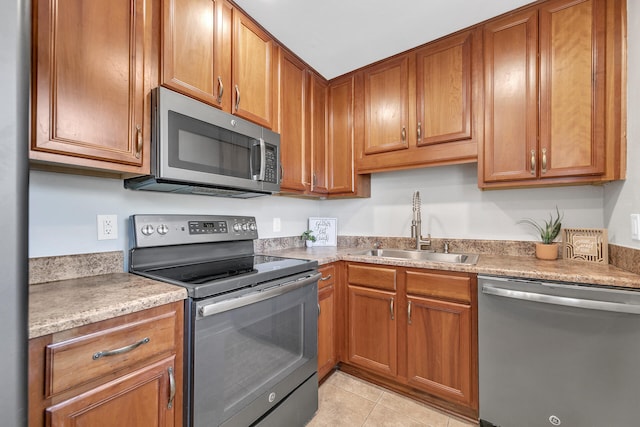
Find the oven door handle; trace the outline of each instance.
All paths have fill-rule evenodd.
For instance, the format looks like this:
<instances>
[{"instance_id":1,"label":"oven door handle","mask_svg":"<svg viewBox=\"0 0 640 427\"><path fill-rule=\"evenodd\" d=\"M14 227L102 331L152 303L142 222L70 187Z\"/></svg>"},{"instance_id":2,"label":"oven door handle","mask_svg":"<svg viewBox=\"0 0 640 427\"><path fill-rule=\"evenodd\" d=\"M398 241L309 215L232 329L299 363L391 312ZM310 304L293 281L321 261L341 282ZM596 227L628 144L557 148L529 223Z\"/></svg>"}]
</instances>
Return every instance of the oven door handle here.
<instances>
[{"instance_id":1,"label":"oven door handle","mask_svg":"<svg viewBox=\"0 0 640 427\"><path fill-rule=\"evenodd\" d=\"M202 318L241 307L276 297L299 288L315 283L320 279L321 273L315 273L312 275L303 277L266 290L249 294L233 299L221 301L200 307L198 311L199 317Z\"/></svg>"}]
</instances>

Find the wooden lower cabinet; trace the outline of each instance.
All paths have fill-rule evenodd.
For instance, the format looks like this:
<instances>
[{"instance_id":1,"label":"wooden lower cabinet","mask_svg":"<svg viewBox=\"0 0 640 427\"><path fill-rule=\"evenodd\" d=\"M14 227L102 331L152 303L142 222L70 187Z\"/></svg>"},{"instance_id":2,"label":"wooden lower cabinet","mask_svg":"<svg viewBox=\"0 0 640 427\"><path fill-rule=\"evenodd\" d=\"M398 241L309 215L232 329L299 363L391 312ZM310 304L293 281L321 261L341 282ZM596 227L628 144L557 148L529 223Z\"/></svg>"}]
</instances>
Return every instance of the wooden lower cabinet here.
<instances>
[{"instance_id":1,"label":"wooden lower cabinet","mask_svg":"<svg viewBox=\"0 0 640 427\"><path fill-rule=\"evenodd\" d=\"M346 313L347 329L344 346L347 350L340 369L471 419L478 418L477 322L477 278L475 274L355 263L347 263L346 294Z\"/></svg>"},{"instance_id":2,"label":"wooden lower cabinet","mask_svg":"<svg viewBox=\"0 0 640 427\"><path fill-rule=\"evenodd\" d=\"M142 427L175 427L183 425L183 380L182 375L183 353L183 302L180 301L45 336L34 338L29 341L29 427L105 426Z\"/></svg>"},{"instance_id":3,"label":"wooden lower cabinet","mask_svg":"<svg viewBox=\"0 0 640 427\"><path fill-rule=\"evenodd\" d=\"M171 411L167 410L168 391L171 387L171 377L175 368L175 358L171 357L144 368L56 405L46 409L46 426L78 426L83 425L95 427L128 426L175 426Z\"/></svg>"},{"instance_id":4,"label":"wooden lower cabinet","mask_svg":"<svg viewBox=\"0 0 640 427\"><path fill-rule=\"evenodd\" d=\"M414 297L408 297L408 306L410 310L407 326L407 374L408 384L446 399L460 402L464 404L471 404L472 379L470 375L471 367L471 309L468 305L445 301Z\"/></svg>"},{"instance_id":5,"label":"wooden lower cabinet","mask_svg":"<svg viewBox=\"0 0 640 427\"><path fill-rule=\"evenodd\" d=\"M318 268L322 276L319 282L318 299L318 378L321 380L334 369L337 363L337 349L336 344L337 340L336 327L336 297L335 286L338 268L334 263Z\"/></svg>"},{"instance_id":6,"label":"wooden lower cabinet","mask_svg":"<svg viewBox=\"0 0 640 427\"><path fill-rule=\"evenodd\" d=\"M375 290L362 287L349 285L348 294L348 361L369 370L392 377L397 375L397 330L395 318L395 309L394 304L396 297L395 293L386 291Z\"/></svg>"}]
</instances>

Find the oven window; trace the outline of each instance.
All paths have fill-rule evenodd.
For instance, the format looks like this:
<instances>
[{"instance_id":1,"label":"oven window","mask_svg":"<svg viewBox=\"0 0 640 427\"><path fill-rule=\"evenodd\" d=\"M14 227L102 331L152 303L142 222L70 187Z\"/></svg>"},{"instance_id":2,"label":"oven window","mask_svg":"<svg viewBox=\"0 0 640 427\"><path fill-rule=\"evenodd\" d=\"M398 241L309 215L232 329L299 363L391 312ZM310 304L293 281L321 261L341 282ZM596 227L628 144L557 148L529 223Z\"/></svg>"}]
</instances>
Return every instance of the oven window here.
<instances>
[{"instance_id":1,"label":"oven window","mask_svg":"<svg viewBox=\"0 0 640 427\"><path fill-rule=\"evenodd\" d=\"M169 110L168 114L169 144L169 165L173 167L247 179L251 179L251 162L252 146L258 143L257 140L199 120Z\"/></svg>"},{"instance_id":2,"label":"oven window","mask_svg":"<svg viewBox=\"0 0 640 427\"><path fill-rule=\"evenodd\" d=\"M283 391L283 385L292 382L291 378L307 378L315 372L317 348L317 285L310 285L276 297L199 319L195 322L194 381L193 396L194 412L193 417L195 426L205 426L218 425L234 417L244 420L255 420L267 410L270 404L268 395L275 392L275 399L281 399L294 390Z\"/></svg>"}]
</instances>

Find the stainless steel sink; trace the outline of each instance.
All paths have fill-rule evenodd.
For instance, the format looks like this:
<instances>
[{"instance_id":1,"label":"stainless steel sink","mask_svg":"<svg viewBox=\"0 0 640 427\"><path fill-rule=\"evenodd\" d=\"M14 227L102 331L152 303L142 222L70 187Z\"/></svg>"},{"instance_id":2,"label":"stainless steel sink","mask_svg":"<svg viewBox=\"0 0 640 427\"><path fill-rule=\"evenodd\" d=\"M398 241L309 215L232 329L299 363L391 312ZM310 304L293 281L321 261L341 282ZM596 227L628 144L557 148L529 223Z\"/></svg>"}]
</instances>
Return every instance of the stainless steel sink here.
<instances>
[{"instance_id":1,"label":"stainless steel sink","mask_svg":"<svg viewBox=\"0 0 640 427\"><path fill-rule=\"evenodd\" d=\"M350 253L351 255L368 256L372 256L384 258L390 258L437 262L463 264L476 264L480 255L474 254L442 253L412 250L392 249L369 249L371 250L355 251Z\"/></svg>"}]
</instances>

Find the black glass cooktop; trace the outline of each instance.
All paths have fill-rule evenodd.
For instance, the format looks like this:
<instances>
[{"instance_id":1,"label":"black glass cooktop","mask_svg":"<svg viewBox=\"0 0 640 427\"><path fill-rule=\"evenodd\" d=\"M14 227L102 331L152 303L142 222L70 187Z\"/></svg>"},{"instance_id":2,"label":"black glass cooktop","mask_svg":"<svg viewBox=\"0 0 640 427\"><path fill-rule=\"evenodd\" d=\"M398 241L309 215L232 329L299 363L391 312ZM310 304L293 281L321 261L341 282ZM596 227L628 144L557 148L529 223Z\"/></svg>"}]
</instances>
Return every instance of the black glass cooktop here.
<instances>
[{"instance_id":1,"label":"black glass cooktop","mask_svg":"<svg viewBox=\"0 0 640 427\"><path fill-rule=\"evenodd\" d=\"M192 298L202 298L219 295L243 288L256 286L268 282L313 269L317 267L317 261L260 255L245 256L174 266L150 269L143 272L139 271L134 272L151 278L185 287Z\"/></svg>"}]
</instances>

